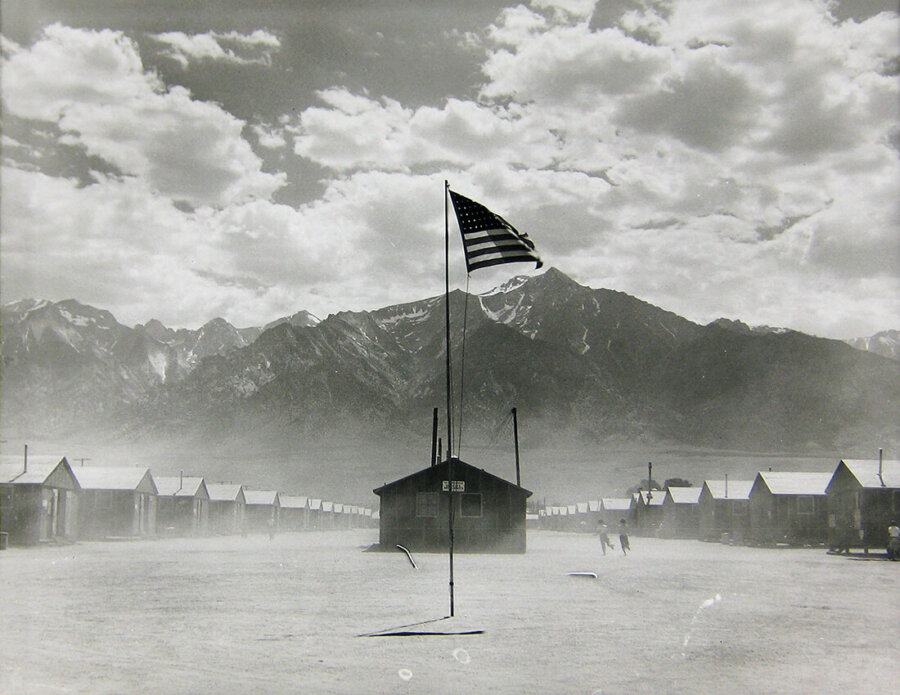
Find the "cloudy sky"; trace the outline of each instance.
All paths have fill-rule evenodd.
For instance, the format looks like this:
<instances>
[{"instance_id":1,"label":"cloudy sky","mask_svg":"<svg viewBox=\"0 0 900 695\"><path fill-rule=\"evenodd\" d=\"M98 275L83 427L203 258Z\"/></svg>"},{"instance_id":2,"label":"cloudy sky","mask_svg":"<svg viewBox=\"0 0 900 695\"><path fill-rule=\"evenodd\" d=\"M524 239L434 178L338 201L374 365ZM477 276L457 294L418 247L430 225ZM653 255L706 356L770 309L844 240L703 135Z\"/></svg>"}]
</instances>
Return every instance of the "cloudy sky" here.
<instances>
[{"instance_id":1,"label":"cloudy sky","mask_svg":"<svg viewBox=\"0 0 900 695\"><path fill-rule=\"evenodd\" d=\"M896 0L755 0L531 0L446 0L201 2L192 0L93 0L87 3L2 0L2 217L0 221L1 299L72 297L111 311L125 324L156 318L171 326L195 327L219 315L239 326L258 325L304 308L322 317L336 311L369 309L440 294L443 288L443 183L489 206L531 237L546 262L586 285L620 290L702 323L723 316L840 339L900 327L900 26ZM484 291L530 266L518 265L472 273L470 291ZM467 281L457 236L451 246L454 286Z\"/></svg>"}]
</instances>

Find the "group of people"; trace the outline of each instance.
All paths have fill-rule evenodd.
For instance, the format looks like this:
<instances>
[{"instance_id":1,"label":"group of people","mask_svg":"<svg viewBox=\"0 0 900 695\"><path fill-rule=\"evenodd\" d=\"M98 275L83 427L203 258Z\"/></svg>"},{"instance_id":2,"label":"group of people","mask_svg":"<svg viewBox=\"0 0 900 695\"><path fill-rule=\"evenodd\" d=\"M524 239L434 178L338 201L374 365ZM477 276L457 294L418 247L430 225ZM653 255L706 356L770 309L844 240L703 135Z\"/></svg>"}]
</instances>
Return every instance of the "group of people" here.
<instances>
[{"instance_id":1,"label":"group of people","mask_svg":"<svg viewBox=\"0 0 900 695\"><path fill-rule=\"evenodd\" d=\"M605 521L601 519L598 522L598 533L601 543L603 554L605 557L607 548L611 550L616 549L609 539L609 532L608 527ZM619 521L617 529L618 529L620 546L624 555L627 555L627 551L630 550L630 545L626 520L624 518Z\"/></svg>"},{"instance_id":2,"label":"group of people","mask_svg":"<svg viewBox=\"0 0 900 695\"><path fill-rule=\"evenodd\" d=\"M888 530L889 541L888 542L887 552L889 560L900 560L900 525L895 521L891 521ZM609 538L609 531L608 526L605 521L601 519L598 522L597 532L601 543L602 552L605 557L607 548L614 551L615 547L611 542ZM618 526L619 540L623 555L627 555L627 551L630 550L627 523L624 518L619 520Z\"/></svg>"}]
</instances>

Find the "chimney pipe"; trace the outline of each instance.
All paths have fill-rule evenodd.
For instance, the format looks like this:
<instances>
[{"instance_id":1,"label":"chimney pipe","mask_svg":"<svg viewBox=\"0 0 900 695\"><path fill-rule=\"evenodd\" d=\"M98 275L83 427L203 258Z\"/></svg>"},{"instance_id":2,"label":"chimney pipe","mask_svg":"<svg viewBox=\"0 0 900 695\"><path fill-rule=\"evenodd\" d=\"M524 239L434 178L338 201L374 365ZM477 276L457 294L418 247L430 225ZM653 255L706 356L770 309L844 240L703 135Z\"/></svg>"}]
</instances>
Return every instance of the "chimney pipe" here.
<instances>
[{"instance_id":1,"label":"chimney pipe","mask_svg":"<svg viewBox=\"0 0 900 695\"><path fill-rule=\"evenodd\" d=\"M879 461L878 474L880 482L882 487L886 487L883 478L883 449L879 447Z\"/></svg>"},{"instance_id":2,"label":"chimney pipe","mask_svg":"<svg viewBox=\"0 0 900 695\"><path fill-rule=\"evenodd\" d=\"M729 475L725 474L725 497L727 500L728 496L728 476Z\"/></svg>"},{"instance_id":3,"label":"chimney pipe","mask_svg":"<svg viewBox=\"0 0 900 695\"><path fill-rule=\"evenodd\" d=\"M438 426L438 408L434 406L433 413L432 436L430 466L433 467L437 464L436 455Z\"/></svg>"},{"instance_id":4,"label":"chimney pipe","mask_svg":"<svg viewBox=\"0 0 900 695\"><path fill-rule=\"evenodd\" d=\"M520 470L519 444L518 439L517 409L514 406L512 409L512 413L514 429L515 464L516 468L516 485L521 487Z\"/></svg>"},{"instance_id":5,"label":"chimney pipe","mask_svg":"<svg viewBox=\"0 0 900 695\"><path fill-rule=\"evenodd\" d=\"M27 473L28 469L28 446L26 443L24 446L24 470L23 472Z\"/></svg>"}]
</instances>

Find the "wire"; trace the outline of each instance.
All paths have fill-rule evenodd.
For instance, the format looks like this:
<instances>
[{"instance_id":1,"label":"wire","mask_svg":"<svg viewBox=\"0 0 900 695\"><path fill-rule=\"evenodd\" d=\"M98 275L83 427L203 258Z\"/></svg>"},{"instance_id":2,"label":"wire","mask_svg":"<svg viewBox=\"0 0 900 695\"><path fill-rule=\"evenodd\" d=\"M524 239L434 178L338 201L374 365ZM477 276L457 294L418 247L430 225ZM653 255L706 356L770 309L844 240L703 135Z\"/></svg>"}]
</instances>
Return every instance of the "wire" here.
<instances>
[{"instance_id":1,"label":"wire","mask_svg":"<svg viewBox=\"0 0 900 695\"><path fill-rule=\"evenodd\" d=\"M459 400L459 408L457 440L457 457L461 455L461 449L463 426L463 409L465 390L465 355L467 331L467 314L469 295L469 288L470 276L467 272L466 279L466 286L464 298L464 311L460 373Z\"/></svg>"}]
</instances>

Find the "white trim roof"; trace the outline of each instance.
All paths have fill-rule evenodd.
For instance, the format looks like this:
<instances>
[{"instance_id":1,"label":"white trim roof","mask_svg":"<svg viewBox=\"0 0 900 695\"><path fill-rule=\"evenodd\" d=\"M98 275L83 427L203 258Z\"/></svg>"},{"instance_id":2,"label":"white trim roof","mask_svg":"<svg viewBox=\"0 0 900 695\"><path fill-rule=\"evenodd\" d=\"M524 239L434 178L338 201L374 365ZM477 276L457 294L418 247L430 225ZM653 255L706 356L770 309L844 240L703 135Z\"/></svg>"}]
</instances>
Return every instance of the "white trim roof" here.
<instances>
[{"instance_id":1,"label":"white trim roof","mask_svg":"<svg viewBox=\"0 0 900 695\"><path fill-rule=\"evenodd\" d=\"M307 508L308 504L308 498L305 496L281 495L280 498L280 503L282 508L303 509Z\"/></svg>"},{"instance_id":2,"label":"white trim roof","mask_svg":"<svg viewBox=\"0 0 900 695\"><path fill-rule=\"evenodd\" d=\"M155 480L147 467L137 467L117 466L113 467L95 466L87 467L79 466L72 469L76 479L83 490L109 490L132 491L136 490L145 478L149 478L153 488L156 492Z\"/></svg>"},{"instance_id":3,"label":"white trim roof","mask_svg":"<svg viewBox=\"0 0 900 695\"><path fill-rule=\"evenodd\" d=\"M244 492L246 505L269 505L274 506L278 504L279 500L279 495L277 491L271 490L249 490L245 489Z\"/></svg>"},{"instance_id":4,"label":"white trim roof","mask_svg":"<svg viewBox=\"0 0 900 695\"><path fill-rule=\"evenodd\" d=\"M667 498L674 504L698 504L700 496L703 487L671 487L667 489L669 494Z\"/></svg>"},{"instance_id":5,"label":"white trim roof","mask_svg":"<svg viewBox=\"0 0 900 695\"><path fill-rule=\"evenodd\" d=\"M632 508L633 498L602 498L601 502L604 510L615 511L628 511Z\"/></svg>"},{"instance_id":6,"label":"white trim roof","mask_svg":"<svg viewBox=\"0 0 900 695\"><path fill-rule=\"evenodd\" d=\"M223 502L235 502L240 494L242 487L240 484L225 483L211 483L207 484L210 501Z\"/></svg>"},{"instance_id":7,"label":"white trim roof","mask_svg":"<svg viewBox=\"0 0 900 695\"><path fill-rule=\"evenodd\" d=\"M722 480L708 480L704 481L704 486L708 488L713 499L722 500L726 499L738 501L739 500L748 500L750 491L754 481L750 480L727 480L727 497L726 494L726 482L723 478Z\"/></svg>"},{"instance_id":8,"label":"white trim roof","mask_svg":"<svg viewBox=\"0 0 900 695\"><path fill-rule=\"evenodd\" d=\"M653 490L651 491L639 491L639 499L643 506L662 506L667 495L666 490Z\"/></svg>"},{"instance_id":9,"label":"white trim roof","mask_svg":"<svg viewBox=\"0 0 900 695\"><path fill-rule=\"evenodd\" d=\"M19 456L13 457L4 456L0 461L0 483L29 484L44 484L52 474L58 466L68 464L64 456L28 456L27 472L25 469L24 458Z\"/></svg>"},{"instance_id":10,"label":"white trim roof","mask_svg":"<svg viewBox=\"0 0 900 695\"><path fill-rule=\"evenodd\" d=\"M843 459L842 462L863 488L900 488L900 460L882 460L882 477L879 477L879 459L864 460L852 459Z\"/></svg>"},{"instance_id":11,"label":"white trim roof","mask_svg":"<svg viewBox=\"0 0 900 695\"><path fill-rule=\"evenodd\" d=\"M190 476L162 476L153 478L157 486L158 495L163 496L186 497L195 497L202 496L202 489L204 486L204 481L202 477Z\"/></svg>"},{"instance_id":12,"label":"white trim roof","mask_svg":"<svg viewBox=\"0 0 900 695\"><path fill-rule=\"evenodd\" d=\"M773 495L813 495L824 496L829 483L834 473L804 472L794 472L766 471L757 473L759 477Z\"/></svg>"}]
</instances>

